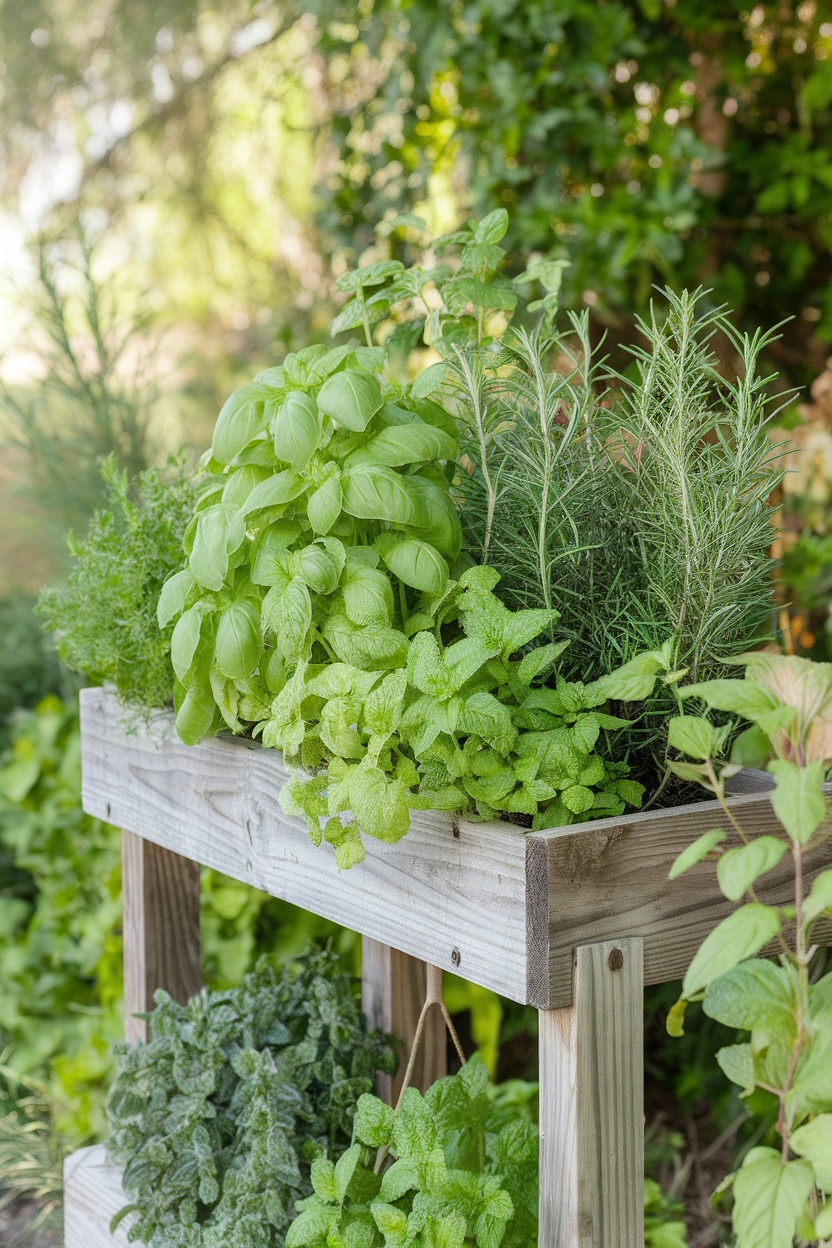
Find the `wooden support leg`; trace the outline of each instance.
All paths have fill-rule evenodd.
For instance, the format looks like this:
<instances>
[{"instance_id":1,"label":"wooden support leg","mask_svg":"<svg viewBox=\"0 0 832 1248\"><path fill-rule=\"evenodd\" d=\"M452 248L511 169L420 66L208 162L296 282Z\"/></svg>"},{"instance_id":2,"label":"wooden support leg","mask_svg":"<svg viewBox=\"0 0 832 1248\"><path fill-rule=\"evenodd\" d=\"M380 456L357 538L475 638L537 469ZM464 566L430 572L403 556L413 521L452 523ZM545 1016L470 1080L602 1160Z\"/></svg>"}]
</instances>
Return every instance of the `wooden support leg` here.
<instances>
[{"instance_id":1,"label":"wooden support leg","mask_svg":"<svg viewBox=\"0 0 832 1248\"><path fill-rule=\"evenodd\" d=\"M540 1012L540 1248L643 1248L644 1101L643 1090L643 942L639 937L584 946L577 948L572 1007Z\"/></svg>"},{"instance_id":2,"label":"wooden support leg","mask_svg":"<svg viewBox=\"0 0 832 1248\"><path fill-rule=\"evenodd\" d=\"M133 1015L153 1009L153 992L162 987L176 1000L184 1003L201 988L199 913L199 864L124 830L122 834L124 982L125 1037L131 1042L146 1039L147 1024Z\"/></svg>"},{"instance_id":3,"label":"wooden support leg","mask_svg":"<svg viewBox=\"0 0 832 1248\"><path fill-rule=\"evenodd\" d=\"M379 1076L378 1095L389 1104L394 1104L398 1096L421 1009L425 999L427 979L425 963L364 936L362 944L362 1007L371 1026L393 1033L402 1040L399 1067L395 1077ZM427 1015L421 1047L411 1084L422 1091L447 1073L445 1026L439 1009L435 1007Z\"/></svg>"}]
</instances>

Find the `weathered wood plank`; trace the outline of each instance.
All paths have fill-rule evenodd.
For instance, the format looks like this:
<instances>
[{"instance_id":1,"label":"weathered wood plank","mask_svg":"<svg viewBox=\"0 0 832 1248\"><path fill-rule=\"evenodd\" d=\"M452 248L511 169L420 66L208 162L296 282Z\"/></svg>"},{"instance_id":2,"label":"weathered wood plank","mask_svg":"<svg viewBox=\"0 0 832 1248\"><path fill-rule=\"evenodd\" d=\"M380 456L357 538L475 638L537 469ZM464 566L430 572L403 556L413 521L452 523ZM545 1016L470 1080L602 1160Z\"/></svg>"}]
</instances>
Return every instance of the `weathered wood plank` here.
<instances>
[{"instance_id":1,"label":"weathered wood plank","mask_svg":"<svg viewBox=\"0 0 832 1248\"><path fill-rule=\"evenodd\" d=\"M645 983L652 984L682 978L693 955L708 933L735 907L719 892L713 863L703 862L673 882L667 874L677 855L704 831L729 824L716 800L675 809L658 810L527 835L528 880L527 905L529 1000L543 1009L567 1005L572 999L573 952L576 946L618 937L643 938ZM735 816L753 832L783 835L767 794L731 798L729 804ZM778 868L761 878L757 890L763 902L779 905L793 898L789 855ZM806 857L806 886L817 873L832 866L832 814L824 824L827 839ZM812 932L818 942L829 939L829 927Z\"/></svg>"},{"instance_id":2,"label":"weathered wood plank","mask_svg":"<svg viewBox=\"0 0 832 1248\"><path fill-rule=\"evenodd\" d=\"M712 864L701 864L680 881L669 881L667 872L678 853L704 830L724 823L724 815L714 801L526 834L506 823L467 823L436 812L414 812L411 831L395 846L366 839L367 857L361 866L339 876L329 847L310 844L302 820L284 816L277 801L286 773L279 755L244 740L210 740L191 750L177 741L171 716L160 711L150 727L126 732L115 696L98 689L82 693L84 809L143 838L322 915L371 938L517 1000L551 1010L572 1001L573 948L617 936L644 938L646 983L681 977L696 947L731 908L717 889ZM778 832L768 794L730 798L731 808L756 831ZM788 859L761 883L762 899L780 903L788 898ZM826 827L829 839L806 860L807 879L832 864L832 817Z\"/></svg>"},{"instance_id":3,"label":"weathered wood plank","mask_svg":"<svg viewBox=\"0 0 832 1248\"><path fill-rule=\"evenodd\" d=\"M642 942L637 938L577 947L575 960L574 1005L557 1010L540 1012L540 1174L541 1184L539 1248L643 1248L643 1154L644 1150Z\"/></svg>"},{"instance_id":4,"label":"weathered wood plank","mask_svg":"<svg viewBox=\"0 0 832 1248\"><path fill-rule=\"evenodd\" d=\"M122 834L122 866L125 1036L128 1041L147 1040L147 1023L134 1015L151 1010L154 1006L153 993L160 987L183 1004L201 988L199 906L200 864L124 830Z\"/></svg>"},{"instance_id":5,"label":"weathered wood plank","mask_svg":"<svg viewBox=\"0 0 832 1248\"><path fill-rule=\"evenodd\" d=\"M362 941L362 1007L371 1025L398 1036L402 1042L396 1076L379 1075L378 1080L378 1095L389 1104L396 1104L426 992L426 963L365 936ZM447 1049L445 1025L439 1009L434 1006L427 1015L419 1052L413 1074L412 1085L423 1091L447 1073Z\"/></svg>"},{"instance_id":6,"label":"weathered wood plank","mask_svg":"<svg viewBox=\"0 0 832 1248\"><path fill-rule=\"evenodd\" d=\"M120 1171L107 1159L105 1147L98 1145L77 1151L67 1157L64 1163L64 1248L127 1248L127 1234L132 1220L129 1214L112 1235L109 1230L110 1221L128 1202L121 1185Z\"/></svg>"},{"instance_id":7,"label":"weathered wood plank","mask_svg":"<svg viewBox=\"0 0 832 1248\"><path fill-rule=\"evenodd\" d=\"M525 840L520 831L501 824L455 823L451 816L414 811L411 832L395 846L366 839L367 857L360 867L339 875L329 846L313 847L301 819L285 817L277 799L286 775L280 756L251 742L214 739L192 749L178 741L171 716L160 711L150 726L127 731L115 695L95 688L82 693L83 773L83 809L163 847L212 867L445 970L451 970L517 1001L526 1000Z\"/></svg>"}]
</instances>

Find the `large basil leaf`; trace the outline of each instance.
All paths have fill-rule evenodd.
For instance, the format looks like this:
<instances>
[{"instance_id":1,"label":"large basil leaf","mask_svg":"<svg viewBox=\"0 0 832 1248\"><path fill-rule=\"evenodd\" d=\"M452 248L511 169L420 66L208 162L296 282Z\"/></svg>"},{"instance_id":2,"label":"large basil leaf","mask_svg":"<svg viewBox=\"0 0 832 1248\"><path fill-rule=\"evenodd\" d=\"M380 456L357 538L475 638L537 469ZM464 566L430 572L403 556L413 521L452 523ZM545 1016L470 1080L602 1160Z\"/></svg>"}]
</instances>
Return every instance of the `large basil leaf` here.
<instances>
[{"instance_id":1,"label":"large basil leaf","mask_svg":"<svg viewBox=\"0 0 832 1248\"><path fill-rule=\"evenodd\" d=\"M181 615L174 628L171 640L171 662L177 678L184 686L188 683L201 638L204 618L214 610L211 604L205 600L200 600Z\"/></svg>"},{"instance_id":2,"label":"large basil leaf","mask_svg":"<svg viewBox=\"0 0 832 1248\"><path fill-rule=\"evenodd\" d=\"M370 440L365 447L352 453L345 464L346 471L362 463L372 463L394 467L417 463L425 463L436 460L453 460L458 452L457 442L443 431L417 420L409 423L385 429Z\"/></svg>"},{"instance_id":3,"label":"large basil leaf","mask_svg":"<svg viewBox=\"0 0 832 1248\"><path fill-rule=\"evenodd\" d=\"M289 393L272 422L273 444L277 458L295 468L304 468L319 445L321 434L320 418L317 405L311 396L301 391L294 391Z\"/></svg>"},{"instance_id":4,"label":"large basil leaf","mask_svg":"<svg viewBox=\"0 0 832 1248\"><path fill-rule=\"evenodd\" d=\"M223 588L229 565L229 555L237 550L245 539L245 526L241 514L223 504L216 504L206 511L198 514L189 561L190 570L198 583L208 590L218 591Z\"/></svg>"},{"instance_id":5,"label":"large basil leaf","mask_svg":"<svg viewBox=\"0 0 832 1248\"><path fill-rule=\"evenodd\" d=\"M226 402L220 412L215 429L212 445L212 455L220 464L229 464L260 433L266 428L268 417L265 400L269 397L268 388L256 383L251 383L235 391Z\"/></svg>"},{"instance_id":6,"label":"large basil leaf","mask_svg":"<svg viewBox=\"0 0 832 1248\"><path fill-rule=\"evenodd\" d=\"M287 469L269 477L254 488L248 497L241 512L246 517L262 510L291 502L302 494L307 487L307 483L301 475L293 469Z\"/></svg>"},{"instance_id":7,"label":"large basil leaf","mask_svg":"<svg viewBox=\"0 0 832 1248\"><path fill-rule=\"evenodd\" d=\"M445 557L454 562L459 555L462 543L462 530L458 511L446 488L419 473L407 477L408 489L420 497L423 511L417 526L413 531L413 535L431 544Z\"/></svg>"},{"instance_id":8,"label":"large basil leaf","mask_svg":"<svg viewBox=\"0 0 832 1248\"><path fill-rule=\"evenodd\" d=\"M386 521L390 523L422 526L426 517L426 510L421 497L415 490L410 488L407 478L384 466L361 465L341 478L343 508L348 514L360 519Z\"/></svg>"},{"instance_id":9,"label":"large basil leaf","mask_svg":"<svg viewBox=\"0 0 832 1248\"><path fill-rule=\"evenodd\" d=\"M418 590L433 594L441 594L446 587L449 577L448 565L435 548L428 543L414 538L408 538L391 547L382 557L390 570L407 585Z\"/></svg>"},{"instance_id":10,"label":"large basil leaf","mask_svg":"<svg viewBox=\"0 0 832 1248\"><path fill-rule=\"evenodd\" d=\"M220 671L230 680L246 680L258 664L263 648L262 641L259 604L249 599L240 599L233 603L219 616L215 645L215 658Z\"/></svg>"},{"instance_id":11,"label":"large basil leaf","mask_svg":"<svg viewBox=\"0 0 832 1248\"><path fill-rule=\"evenodd\" d=\"M374 376L350 369L346 369L328 378L319 391L317 402L319 409L331 419L336 426L360 432L366 428L375 413L381 408L383 402L380 384Z\"/></svg>"},{"instance_id":12,"label":"large basil leaf","mask_svg":"<svg viewBox=\"0 0 832 1248\"><path fill-rule=\"evenodd\" d=\"M311 493L307 501L307 516L314 532L321 535L327 535L341 514L342 506L342 493L339 475L333 473L318 489Z\"/></svg>"}]
</instances>

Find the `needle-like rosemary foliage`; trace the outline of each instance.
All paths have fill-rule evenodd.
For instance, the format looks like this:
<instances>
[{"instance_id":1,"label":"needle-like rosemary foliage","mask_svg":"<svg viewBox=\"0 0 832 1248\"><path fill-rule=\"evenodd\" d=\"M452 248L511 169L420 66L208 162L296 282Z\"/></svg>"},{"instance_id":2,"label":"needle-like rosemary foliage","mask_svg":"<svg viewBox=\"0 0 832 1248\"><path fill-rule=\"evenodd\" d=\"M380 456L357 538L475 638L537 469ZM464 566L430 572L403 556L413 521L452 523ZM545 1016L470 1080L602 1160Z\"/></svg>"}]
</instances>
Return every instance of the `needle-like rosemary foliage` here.
<instances>
[{"instance_id":1,"label":"needle-like rosemary foliage","mask_svg":"<svg viewBox=\"0 0 832 1248\"><path fill-rule=\"evenodd\" d=\"M708 308L704 294L665 292L666 314L655 307L639 327L645 345L633 349L634 366L626 376L612 375L590 345L587 317L570 315L567 331L548 340L519 329L499 355L482 348L459 353L455 373L468 433L467 476L459 484L471 553L501 571L501 592L511 606L554 606L562 613L555 632L573 641L565 656L571 677L592 679L646 648L658 648L672 636L678 663L699 680L716 674L725 658L748 648L768 632L771 608L771 517L768 499L780 476L767 428L777 404L769 399L770 377L758 375L758 358L772 340L773 334L740 335L722 310ZM737 381L726 381L718 371L713 335L724 334L738 359Z\"/></svg>"}]
</instances>

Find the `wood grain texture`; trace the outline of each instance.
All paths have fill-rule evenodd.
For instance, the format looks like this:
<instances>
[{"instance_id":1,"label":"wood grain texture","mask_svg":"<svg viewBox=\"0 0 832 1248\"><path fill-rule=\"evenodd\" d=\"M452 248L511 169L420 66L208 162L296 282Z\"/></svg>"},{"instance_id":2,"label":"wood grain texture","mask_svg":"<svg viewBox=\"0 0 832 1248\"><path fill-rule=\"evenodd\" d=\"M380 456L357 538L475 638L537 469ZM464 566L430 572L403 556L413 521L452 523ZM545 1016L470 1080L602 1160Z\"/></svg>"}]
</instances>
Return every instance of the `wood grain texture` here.
<instances>
[{"instance_id":1,"label":"wood grain texture","mask_svg":"<svg viewBox=\"0 0 832 1248\"><path fill-rule=\"evenodd\" d=\"M574 947L616 937L643 938L645 981L648 985L683 977L693 955L710 931L735 908L718 890L714 863L702 862L674 882L667 875L677 855L707 829L729 826L725 814L715 800L679 808L641 813L527 835L528 880L527 913L529 964L527 978L529 1000L543 1009L564 1006L571 1002ZM750 832L783 835L767 794L730 798L731 811ZM757 890L762 901L776 905L794 899L790 856L760 880ZM806 859L807 886L817 873L832 866L832 817L828 813L823 830L825 838ZM829 927L817 926L812 939L829 941ZM547 902L542 901L540 881L545 872L548 881Z\"/></svg>"},{"instance_id":2,"label":"wood grain texture","mask_svg":"<svg viewBox=\"0 0 832 1248\"><path fill-rule=\"evenodd\" d=\"M108 1160L104 1146L98 1145L77 1151L67 1157L64 1163L64 1248L128 1248L127 1233L131 1224L130 1214L112 1235L109 1230L110 1221L128 1202L121 1185L120 1171Z\"/></svg>"},{"instance_id":3,"label":"wood grain texture","mask_svg":"<svg viewBox=\"0 0 832 1248\"><path fill-rule=\"evenodd\" d=\"M160 711L150 726L126 732L115 696L101 689L82 692L83 804L87 813L114 822L145 839L310 910L375 940L514 999L551 1010L571 1003L574 948L614 937L643 937L647 984L682 977L694 950L731 908L718 890L712 864L702 863L681 880L669 881L667 872L677 855L702 832L726 822L715 801L525 834L507 823L468 823L437 812L413 812L411 832L395 846L365 838L367 858L358 868L338 874L330 847L311 845L303 821L283 815L277 798L287 773L278 754L243 739L214 739L190 749L176 739L172 716ZM730 798L730 807L753 831L779 833L768 794ZM763 901L782 902L788 898L788 859L760 882ZM807 880L832 864L832 818L824 826L828 840L806 858ZM812 934L815 940L829 939L829 926Z\"/></svg>"},{"instance_id":4,"label":"wood grain texture","mask_svg":"<svg viewBox=\"0 0 832 1248\"><path fill-rule=\"evenodd\" d=\"M540 1011L540 1171L541 1183L539 1248L643 1248L643 1157L644 1149L642 941L636 938L579 946L575 956L574 1005L556 1011Z\"/></svg>"},{"instance_id":5,"label":"wood grain texture","mask_svg":"<svg viewBox=\"0 0 832 1248\"><path fill-rule=\"evenodd\" d=\"M365 838L367 858L358 868L338 874L330 846L313 847L301 819L285 817L277 799L287 774L278 753L243 740L214 739L189 749L176 738L171 714L160 712L149 726L126 732L114 694L95 689L82 692L83 809L151 841L382 942L522 1002L526 997L525 840L521 832L503 824L456 823L449 815L414 811L410 833L395 846Z\"/></svg>"},{"instance_id":6,"label":"wood grain texture","mask_svg":"<svg viewBox=\"0 0 832 1248\"><path fill-rule=\"evenodd\" d=\"M122 834L122 863L125 1037L128 1041L147 1040L147 1023L134 1015L152 1010L155 990L160 987L183 1004L201 988L200 954L199 864L124 830Z\"/></svg>"},{"instance_id":7,"label":"wood grain texture","mask_svg":"<svg viewBox=\"0 0 832 1248\"><path fill-rule=\"evenodd\" d=\"M362 941L362 1007L371 1025L396 1035L402 1042L399 1054L399 1065L395 1076L378 1075L378 1095L388 1104L396 1104L426 992L426 963L365 936ZM428 1013L411 1084L422 1091L447 1073L447 1046L445 1025L439 1009L434 1006Z\"/></svg>"}]
</instances>

